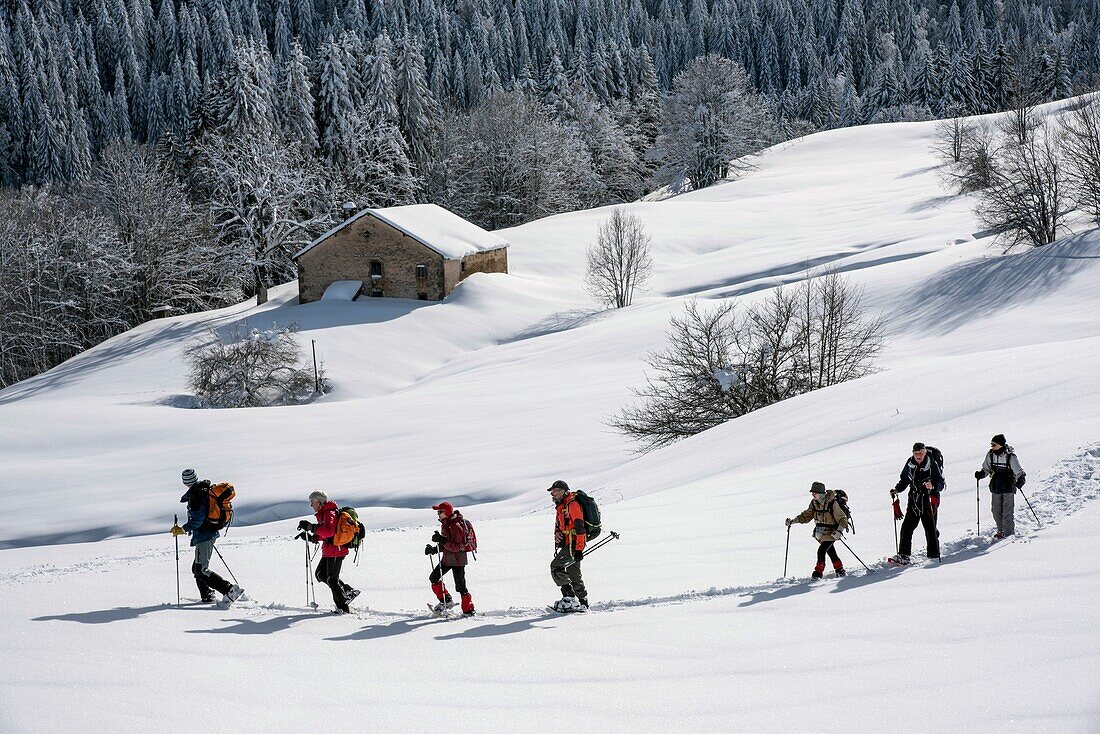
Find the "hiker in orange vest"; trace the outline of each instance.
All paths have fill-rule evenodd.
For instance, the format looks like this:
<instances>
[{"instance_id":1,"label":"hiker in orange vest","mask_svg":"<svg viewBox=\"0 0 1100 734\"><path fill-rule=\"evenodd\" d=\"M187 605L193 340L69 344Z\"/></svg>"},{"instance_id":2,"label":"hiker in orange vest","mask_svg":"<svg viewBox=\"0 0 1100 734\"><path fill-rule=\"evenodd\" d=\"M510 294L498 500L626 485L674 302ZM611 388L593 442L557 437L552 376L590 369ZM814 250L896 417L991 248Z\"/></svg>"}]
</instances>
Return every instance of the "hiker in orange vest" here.
<instances>
[{"instance_id":1,"label":"hiker in orange vest","mask_svg":"<svg viewBox=\"0 0 1100 734\"><path fill-rule=\"evenodd\" d=\"M338 504L329 500L325 492L316 489L309 496L309 501L317 519L317 523L311 523L307 520L300 521L298 529L310 533L305 539L309 542L322 542L321 558L316 569L315 576L318 581L330 587L336 608L333 613L346 614L350 612L349 605L361 592L339 579L343 561L349 552L347 548L336 545L333 541L336 530Z\"/></svg>"},{"instance_id":2,"label":"hiker in orange vest","mask_svg":"<svg viewBox=\"0 0 1100 734\"><path fill-rule=\"evenodd\" d=\"M556 520L554 537L556 550L555 556L551 563L551 573L554 583L560 587L563 598L552 606L555 611L566 613L588 610L588 599L580 568L587 536L583 510L565 481L557 480L548 489L556 506Z\"/></svg>"}]
</instances>

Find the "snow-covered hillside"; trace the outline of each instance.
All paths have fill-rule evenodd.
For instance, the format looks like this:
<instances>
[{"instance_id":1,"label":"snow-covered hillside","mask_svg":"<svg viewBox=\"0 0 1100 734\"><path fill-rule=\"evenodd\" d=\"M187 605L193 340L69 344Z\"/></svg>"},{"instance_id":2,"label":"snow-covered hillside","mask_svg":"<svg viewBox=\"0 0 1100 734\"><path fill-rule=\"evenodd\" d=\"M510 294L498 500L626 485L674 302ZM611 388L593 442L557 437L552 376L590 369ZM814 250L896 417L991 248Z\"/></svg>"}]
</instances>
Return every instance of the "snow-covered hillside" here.
<instances>
[{"instance_id":1,"label":"snow-covered hillside","mask_svg":"<svg viewBox=\"0 0 1100 734\"><path fill-rule=\"evenodd\" d=\"M434 731L451 724L478 731L539 731L575 719L611 731L992 731L1088 731L1100 728L1100 599L1089 562L1100 519L1100 377L1100 230L1086 231L1039 250L1004 256L975 223L968 198L945 195L929 148L933 124L874 125L819 134L769 150L743 179L672 199L628 205L652 234L656 270L651 290L627 310L598 312L581 288L584 254L606 209L556 216L501 233L511 244L511 275L474 275L442 304L376 299L295 305L293 284L275 291L272 303L147 323L41 376L0 392L0 497L0 587L7 602L0 613L0 731L123 730L196 726L193 698L231 695L234 731L288 731L338 719L335 731ZM889 326L879 373L772 406L644 457L604 423L644 380L644 355L662 347L668 319L690 298L750 302L827 264L851 275ZM182 351L203 328L245 320L258 326L296 322L323 359L336 391L308 406L226 411L188 410ZM182 491L178 472L188 466L238 487L237 523L219 546L253 600L228 610L174 609L175 563L168 527ZM304 554L292 535L314 487L359 508L371 531L360 565L344 574L365 592L351 618L320 617L304 605ZM547 572L552 546L548 484L559 477L593 492L620 539L584 563L595 612L559 619L542 610L557 594ZM894 549L888 493L915 439L943 449L949 485L940 511L944 563L894 572L878 565ZM450 499L476 524L482 551L468 574L480 617L447 623L423 618L432 502ZM805 526L791 532L789 580L781 580L786 518L805 508L814 479L848 491L859 531L847 540L875 574L841 551L853 576L809 586L814 545ZM980 491L983 537L975 537L975 470L993 433L1004 433L1020 454L1041 530L1018 501L1018 539L991 547L988 492Z\"/></svg>"}]
</instances>

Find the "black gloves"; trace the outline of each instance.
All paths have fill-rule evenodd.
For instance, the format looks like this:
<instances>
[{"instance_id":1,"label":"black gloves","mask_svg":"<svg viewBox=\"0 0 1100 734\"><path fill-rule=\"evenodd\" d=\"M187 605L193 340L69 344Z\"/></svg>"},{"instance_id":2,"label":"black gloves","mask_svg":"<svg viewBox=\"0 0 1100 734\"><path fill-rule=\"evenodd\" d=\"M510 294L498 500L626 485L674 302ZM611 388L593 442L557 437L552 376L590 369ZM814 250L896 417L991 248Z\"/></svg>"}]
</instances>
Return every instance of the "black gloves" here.
<instances>
[{"instance_id":1,"label":"black gloves","mask_svg":"<svg viewBox=\"0 0 1100 734\"><path fill-rule=\"evenodd\" d=\"M309 531L315 530L317 526L307 520L301 520L298 525L298 530Z\"/></svg>"},{"instance_id":2,"label":"black gloves","mask_svg":"<svg viewBox=\"0 0 1100 734\"><path fill-rule=\"evenodd\" d=\"M1024 486L1026 479L1026 475L1021 474L1017 479L1014 486L1018 489L1022 488Z\"/></svg>"},{"instance_id":3,"label":"black gloves","mask_svg":"<svg viewBox=\"0 0 1100 734\"><path fill-rule=\"evenodd\" d=\"M444 536L438 531L436 531L431 538L433 542L440 543L445 541Z\"/></svg>"},{"instance_id":4,"label":"black gloves","mask_svg":"<svg viewBox=\"0 0 1100 734\"><path fill-rule=\"evenodd\" d=\"M985 477L986 475L985 471L981 469L980 469L974 472L974 474L975 478L979 480Z\"/></svg>"},{"instance_id":5,"label":"black gloves","mask_svg":"<svg viewBox=\"0 0 1100 734\"><path fill-rule=\"evenodd\" d=\"M425 546L425 555L429 556L434 555L438 552L436 546L429 544Z\"/></svg>"},{"instance_id":6,"label":"black gloves","mask_svg":"<svg viewBox=\"0 0 1100 734\"><path fill-rule=\"evenodd\" d=\"M296 535L294 539L300 539L308 542L315 543L319 541L316 534L309 533L304 529Z\"/></svg>"}]
</instances>

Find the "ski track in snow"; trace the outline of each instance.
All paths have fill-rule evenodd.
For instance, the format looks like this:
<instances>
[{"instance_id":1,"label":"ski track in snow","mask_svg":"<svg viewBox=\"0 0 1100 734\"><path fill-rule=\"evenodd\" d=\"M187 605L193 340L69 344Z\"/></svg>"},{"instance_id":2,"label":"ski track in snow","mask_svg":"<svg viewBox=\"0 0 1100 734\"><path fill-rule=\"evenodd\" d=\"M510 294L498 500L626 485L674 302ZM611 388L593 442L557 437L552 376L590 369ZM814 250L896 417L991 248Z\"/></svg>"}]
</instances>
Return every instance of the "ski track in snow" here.
<instances>
[{"instance_id":1,"label":"ski track in snow","mask_svg":"<svg viewBox=\"0 0 1100 734\"><path fill-rule=\"evenodd\" d=\"M1089 502L1100 498L1100 442L1084 448L1050 468L1048 475L1028 497L1043 526L1037 526L1026 502L1017 502L1017 533L1012 539L996 543L987 534L980 537L973 532L942 544L942 563L960 562L1017 543L1028 543L1042 530L1079 511ZM813 581L803 578L781 578L769 583L693 590L665 596L595 602L586 614L598 614L645 606L662 606L729 597L748 597L742 606L750 605L791 587L834 585L841 589L865 584L882 577L873 574L893 574L928 566L928 561L916 561L908 568L891 568L884 559L870 564L870 572L859 566L850 568L847 577ZM151 550L122 557L100 556L68 566L40 565L0 575L0 585L14 585L45 581L77 573L104 573L117 566L174 556L174 550ZM472 617L458 616L438 617L422 611L408 610L385 611L364 607L353 610L349 617L365 621L410 622L422 621L426 624L451 621L506 620L538 618L550 619L564 616L541 607L515 607L478 613ZM274 616L287 613L306 614L331 614L316 608L244 599L223 610L236 609L251 618ZM223 547L263 545L287 541L284 535L224 543ZM174 605L167 601L163 607L170 608Z\"/></svg>"}]
</instances>

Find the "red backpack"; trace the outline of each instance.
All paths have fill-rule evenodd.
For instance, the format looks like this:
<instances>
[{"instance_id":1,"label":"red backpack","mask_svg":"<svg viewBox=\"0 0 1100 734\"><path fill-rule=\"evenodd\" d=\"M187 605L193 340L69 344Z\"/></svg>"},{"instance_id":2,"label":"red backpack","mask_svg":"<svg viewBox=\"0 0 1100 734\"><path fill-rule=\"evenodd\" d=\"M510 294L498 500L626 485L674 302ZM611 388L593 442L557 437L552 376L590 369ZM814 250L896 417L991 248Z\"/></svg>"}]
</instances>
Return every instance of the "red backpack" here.
<instances>
[{"instance_id":1,"label":"red backpack","mask_svg":"<svg viewBox=\"0 0 1100 734\"><path fill-rule=\"evenodd\" d=\"M460 517L458 522L460 527L464 532L463 551L474 553L476 558L477 544L477 540L476 533L471 523L465 517Z\"/></svg>"}]
</instances>

